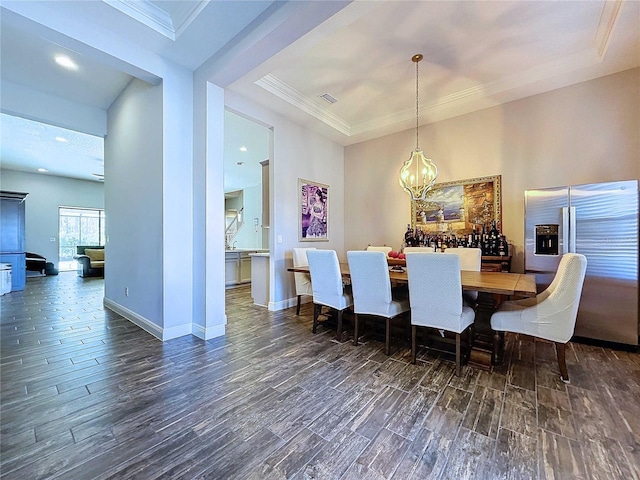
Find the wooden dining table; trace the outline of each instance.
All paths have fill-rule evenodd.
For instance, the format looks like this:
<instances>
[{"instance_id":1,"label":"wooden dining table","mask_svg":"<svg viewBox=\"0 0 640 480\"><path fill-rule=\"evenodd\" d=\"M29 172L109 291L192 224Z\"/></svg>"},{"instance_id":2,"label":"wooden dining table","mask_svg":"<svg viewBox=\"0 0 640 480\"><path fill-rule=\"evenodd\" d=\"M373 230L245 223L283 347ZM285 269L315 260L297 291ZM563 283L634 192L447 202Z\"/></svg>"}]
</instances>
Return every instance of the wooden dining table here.
<instances>
[{"instance_id":1,"label":"wooden dining table","mask_svg":"<svg viewBox=\"0 0 640 480\"><path fill-rule=\"evenodd\" d=\"M500 272L482 272L461 270L461 283L464 290L476 291L508 297L510 296L531 297L536 295L536 278L534 274L527 274ZM402 284L408 283L408 278L405 267L400 270L390 269L389 275L391 282ZM341 274L345 278L350 278L350 273L348 263L340 263ZM308 266L287 268L291 272L309 273Z\"/></svg>"},{"instance_id":2,"label":"wooden dining table","mask_svg":"<svg viewBox=\"0 0 640 480\"><path fill-rule=\"evenodd\" d=\"M463 290L475 291L479 292L476 316L474 323L475 341L470 355L469 362L481 368L488 369L492 367L493 335L490 325L491 315L504 300L512 298L534 297L537 293L535 274L528 274L501 272L482 272L461 270L461 281ZM392 284L408 284L408 278L405 266L396 261L391 261L389 275ZM340 263L341 274L346 280L350 279L349 263ZM287 270L291 272L309 273L309 266L289 267ZM504 345L499 345L501 351Z\"/></svg>"}]
</instances>

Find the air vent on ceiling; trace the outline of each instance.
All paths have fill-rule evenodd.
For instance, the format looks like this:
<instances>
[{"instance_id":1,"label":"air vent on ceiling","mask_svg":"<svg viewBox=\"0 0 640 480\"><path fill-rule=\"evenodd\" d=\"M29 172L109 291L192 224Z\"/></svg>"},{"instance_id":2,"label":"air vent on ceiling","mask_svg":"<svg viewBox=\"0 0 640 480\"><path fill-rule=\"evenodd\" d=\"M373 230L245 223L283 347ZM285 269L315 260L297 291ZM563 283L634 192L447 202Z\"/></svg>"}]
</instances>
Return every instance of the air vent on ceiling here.
<instances>
[{"instance_id":1,"label":"air vent on ceiling","mask_svg":"<svg viewBox=\"0 0 640 480\"><path fill-rule=\"evenodd\" d=\"M327 93L320 95L319 97L326 101L327 103L332 104L336 103L337 101L337 99Z\"/></svg>"}]
</instances>

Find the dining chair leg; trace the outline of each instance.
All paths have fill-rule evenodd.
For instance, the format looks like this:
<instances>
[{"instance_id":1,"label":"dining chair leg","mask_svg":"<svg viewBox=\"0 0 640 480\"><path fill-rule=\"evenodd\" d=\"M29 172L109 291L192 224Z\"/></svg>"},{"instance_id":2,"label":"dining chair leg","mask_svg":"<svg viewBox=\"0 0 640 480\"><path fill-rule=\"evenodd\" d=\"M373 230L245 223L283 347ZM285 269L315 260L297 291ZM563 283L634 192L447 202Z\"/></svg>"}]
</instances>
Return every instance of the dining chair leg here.
<instances>
[{"instance_id":1,"label":"dining chair leg","mask_svg":"<svg viewBox=\"0 0 640 480\"><path fill-rule=\"evenodd\" d=\"M354 346L358 346L359 330L359 319L358 314L354 314L354 338L353 342Z\"/></svg>"},{"instance_id":2,"label":"dining chair leg","mask_svg":"<svg viewBox=\"0 0 640 480\"><path fill-rule=\"evenodd\" d=\"M339 310L337 314L337 331L336 338L340 343L342 340L342 328L343 314L343 310Z\"/></svg>"},{"instance_id":3,"label":"dining chair leg","mask_svg":"<svg viewBox=\"0 0 640 480\"><path fill-rule=\"evenodd\" d=\"M494 366L502 364L503 359L504 337L504 332L500 331L494 331L493 336L493 345L491 362Z\"/></svg>"},{"instance_id":4,"label":"dining chair leg","mask_svg":"<svg viewBox=\"0 0 640 480\"><path fill-rule=\"evenodd\" d=\"M556 345L557 357L558 362L561 375L561 379L563 383L569 384L571 379L569 379L565 356L566 344L557 342L554 344Z\"/></svg>"},{"instance_id":5,"label":"dining chair leg","mask_svg":"<svg viewBox=\"0 0 640 480\"><path fill-rule=\"evenodd\" d=\"M390 318L386 318L386 326L385 341L385 345L386 355L389 356L390 354Z\"/></svg>"},{"instance_id":6,"label":"dining chair leg","mask_svg":"<svg viewBox=\"0 0 640 480\"><path fill-rule=\"evenodd\" d=\"M318 318L319 315L321 310L321 305L319 304L314 303L313 323L312 332L315 334L317 330Z\"/></svg>"},{"instance_id":7,"label":"dining chair leg","mask_svg":"<svg viewBox=\"0 0 640 480\"><path fill-rule=\"evenodd\" d=\"M298 295L297 297L297 301L296 316L298 316L300 312L301 300L301 295Z\"/></svg>"},{"instance_id":8,"label":"dining chair leg","mask_svg":"<svg viewBox=\"0 0 640 480\"><path fill-rule=\"evenodd\" d=\"M417 327L414 325L412 325L412 335L411 333L412 339L411 348L412 364L416 364L416 357Z\"/></svg>"},{"instance_id":9,"label":"dining chair leg","mask_svg":"<svg viewBox=\"0 0 640 480\"><path fill-rule=\"evenodd\" d=\"M456 333L456 376L460 377L461 371L461 337L460 333Z\"/></svg>"}]
</instances>

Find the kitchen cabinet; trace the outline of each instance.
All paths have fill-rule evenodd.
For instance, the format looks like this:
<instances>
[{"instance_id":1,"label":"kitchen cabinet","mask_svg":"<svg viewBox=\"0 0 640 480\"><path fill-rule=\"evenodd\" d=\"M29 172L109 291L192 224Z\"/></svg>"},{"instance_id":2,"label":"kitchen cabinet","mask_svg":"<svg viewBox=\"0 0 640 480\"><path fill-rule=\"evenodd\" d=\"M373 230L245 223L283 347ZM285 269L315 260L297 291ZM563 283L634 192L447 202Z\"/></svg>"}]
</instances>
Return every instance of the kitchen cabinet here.
<instances>
[{"instance_id":1,"label":"kitchen cabinet","mask_svg":"<svg viewBox=\"0 0 640 480\"><path fill-rule=\"evenodd\" d=\"M229 287L231 286L249 283L251 282L251 259L250 254L260 252L264 252L267 250L255 249L234 249L234 250L225 250L225 286Z\"/></svg>"}]
</instances>

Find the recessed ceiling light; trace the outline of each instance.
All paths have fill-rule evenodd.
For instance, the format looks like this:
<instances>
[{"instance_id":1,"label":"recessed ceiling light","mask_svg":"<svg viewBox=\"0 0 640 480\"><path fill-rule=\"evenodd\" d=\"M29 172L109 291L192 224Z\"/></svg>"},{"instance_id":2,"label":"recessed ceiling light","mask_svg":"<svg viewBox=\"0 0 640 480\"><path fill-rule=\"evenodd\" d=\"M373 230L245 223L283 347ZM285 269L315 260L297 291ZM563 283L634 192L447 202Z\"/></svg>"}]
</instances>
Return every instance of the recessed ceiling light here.
<instances>
[{"instance_id":1,"label":"recessed ceiling light","mask_svg":"<svg viewBox=\"0 0 640 480\"><path fill-rule=\"evenodd\" d=\"M38 168L38 172L45 173L43 172L48 172L48 170L43 168Z\"/></svg>"},{"instance_id":2,"label":"recessed ceiling light","mask_svg":"<svg viewBox=\"0 0 640 480\"><path fill-rule=\"evenodd\" d=\"M245 146L241 146L239 149L240 151L245 152L247 151L247 147Z\"/></svg>"},{"instance_id":3,"label":"recessed ceiling light","mask_svg":"<svg viewBox=\"0 0 640 480\"><path fill-rule=\"evenodd\" d=\"M63 143L68 143L68 140L65 138L60 136L56 136L55 139L57 141Z\"/></svg>"},{"instance_id":4,"label":"recessed ceiling light","mask_svg":"<svg viewBox=\"0 0 640 480\"><path fill-rule=\"evenodd\" d=\"M73 70L77 70L78 68L77 64L70 58L68 56L62 55L56 55L55 58L56 63L65 68Z\"/></svg>"}]
</instances>

